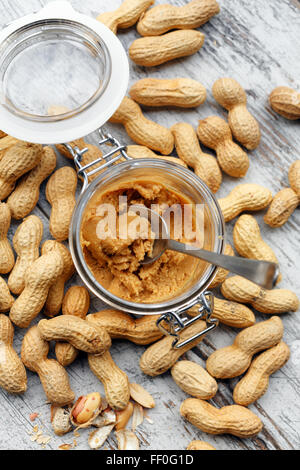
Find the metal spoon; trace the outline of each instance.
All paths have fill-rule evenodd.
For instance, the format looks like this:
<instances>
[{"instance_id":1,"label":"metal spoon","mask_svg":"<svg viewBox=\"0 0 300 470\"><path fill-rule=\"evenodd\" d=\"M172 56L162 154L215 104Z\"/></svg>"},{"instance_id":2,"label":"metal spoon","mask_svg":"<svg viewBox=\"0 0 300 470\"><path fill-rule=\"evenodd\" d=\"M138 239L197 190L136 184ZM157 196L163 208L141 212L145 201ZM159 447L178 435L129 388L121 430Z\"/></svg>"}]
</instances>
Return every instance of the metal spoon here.
<instances>
[{"instance_id":1,"label":"metal spoon","mask_svg":"<svg viewBox=\"0 0 300 470\"><path fill-rule=\"evenodd\" d=\"M143 206L143 211L141 211L141 216L146 217L151 225L151 229L155 234L152 256L148 256L140 263L144 265L150 264L157 260L167 250L171 250L195 257L199 258L209 263L223 268L231 272L239 275L267 289L272 289L276 283L279 275L279 268L276 263L242 258L223 255L201 249L195 249L190 245L175 241L170 239L168 228L166 223L162 217L156 212Z\"/></svg>"}]
</instances>

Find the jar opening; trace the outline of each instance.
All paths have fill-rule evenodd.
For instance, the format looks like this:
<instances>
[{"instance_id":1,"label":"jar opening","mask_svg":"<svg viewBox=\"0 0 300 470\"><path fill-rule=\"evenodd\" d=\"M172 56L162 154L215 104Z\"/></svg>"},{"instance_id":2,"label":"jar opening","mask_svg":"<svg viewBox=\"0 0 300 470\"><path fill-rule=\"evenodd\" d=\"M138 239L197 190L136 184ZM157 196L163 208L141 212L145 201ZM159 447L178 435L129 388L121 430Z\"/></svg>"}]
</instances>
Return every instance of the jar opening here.
<instances>
[{"instance_id":1,"label":"jar opening","mask_svg":"<svg viewBox=\"0 0 300 470\"><path fill-rule=\"evenodd\" d=\"M95 196L101 192L110 191L115 187L126 184L126 181L134 181L145 180L158 182L160 178L165 181L168 187L189 198L195 203L201 203L205 206L208 238L206 248L217 253L222 253L224 246L224 223L221 211L215 198L205 184L192 172L178 165L159 160L144 159L122 163L106 171L88 187L79 200L73 219L70 232L70 246L74 261L79 273L83 280L96 296L111 306L131 313L142 314L159 314L179 309L188 302L195 303L195 299L207 288L214 278L217 268L211 265L205 265L205 269L195 269L195 276L179 291L172 298L153 299L146 302L127 300L116 295L103 286L102 282L98 282L88 263L82 246L81 229L86 209ZM140 300L144 299L141 294Z\"/></svg>"}]
</instances>

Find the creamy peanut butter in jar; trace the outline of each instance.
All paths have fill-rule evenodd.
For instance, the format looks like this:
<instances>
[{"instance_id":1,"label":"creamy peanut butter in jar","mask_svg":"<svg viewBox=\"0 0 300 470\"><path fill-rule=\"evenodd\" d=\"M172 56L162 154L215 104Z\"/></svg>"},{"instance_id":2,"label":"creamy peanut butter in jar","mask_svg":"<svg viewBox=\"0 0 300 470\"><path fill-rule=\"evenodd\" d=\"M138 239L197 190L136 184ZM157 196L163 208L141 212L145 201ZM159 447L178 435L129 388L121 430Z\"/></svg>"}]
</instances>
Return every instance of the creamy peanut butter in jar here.
<instances>
[{"instance_id":1,"label":"creamy peanut butter in jar","mask_svg":"<svg viewBox=\"0 0 300 470\"><path fill-rule=\"evenodd\" d=\"M171 239L191 244L200 248L210 249L210 241L209 224L205 224L205 217L200 217L202 223L197 224L196 213L196 206L190 198L171 188L166 181L154 182L149 179L129 180L113 185L106 191L97 190L87 205L83 215L81 230L81 243L86 263L97 281L106 289L114 295L128 301L142 303L153 303L162 301L178 295L207 267L207 263L184 254L168 250L157 260L150 264L145 265L141 264L145 258L151 256L155 235L147 219L141 217L131 209L139 206L143 206L154 210L164 218L167 223ZM109 211L117 225L109 227L108 218Z\"/></svg>"}]
</instances>

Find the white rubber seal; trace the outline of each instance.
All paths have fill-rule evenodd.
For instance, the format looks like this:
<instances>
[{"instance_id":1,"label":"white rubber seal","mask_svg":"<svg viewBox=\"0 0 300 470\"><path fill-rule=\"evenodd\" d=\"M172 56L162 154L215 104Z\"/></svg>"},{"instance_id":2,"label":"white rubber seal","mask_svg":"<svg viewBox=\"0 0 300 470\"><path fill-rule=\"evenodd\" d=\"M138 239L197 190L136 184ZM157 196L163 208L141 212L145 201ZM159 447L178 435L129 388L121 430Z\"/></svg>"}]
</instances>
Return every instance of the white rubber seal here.
<instances>
[{"instance_id":1,"label":"white rubber seal","mask_svg":"<svg viewBox=\"0 0 300 470\"><path fill-rule=\"evenodd\" d=\"M104 25L98 21L76 12L67 1L56 1L49 4L38 13L29 15L13 22L0 33L0 44L7 39L9 35L21 28L38 20L59 19L73 20L89 28L101 37L109 51L111 62L111 77L105 90L96 102L76 116L53 122L46 122L32 121L13 114L4 106L0 104L0 129L10 135L21 140L43 144L54 144L68 142L85 136L105 124L118 108L126 93L129 79L129 67L127 55L121 43L113 32Z\"/></svg>"}]
</instances>

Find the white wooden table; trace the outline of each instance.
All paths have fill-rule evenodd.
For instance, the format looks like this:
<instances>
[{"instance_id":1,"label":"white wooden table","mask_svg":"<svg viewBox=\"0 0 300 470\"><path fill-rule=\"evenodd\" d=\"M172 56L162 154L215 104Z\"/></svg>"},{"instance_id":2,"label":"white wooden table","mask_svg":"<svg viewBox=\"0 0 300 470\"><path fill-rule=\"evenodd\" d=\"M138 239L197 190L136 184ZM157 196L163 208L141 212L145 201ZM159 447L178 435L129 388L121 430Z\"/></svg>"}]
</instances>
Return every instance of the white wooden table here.
<instances>
[{"instance_id":1,"label":"white wooden table","mask_svg":"<svg viewBox=\"0 0 300 470\"><path fill-rule=\"evenodd\" d=\"M219 0L221 13L200 29L207 35L204 47L194 56L153 68L143 68L131 63L131 84L138 79L146 77L189 77L200 80L208 89L208 101L198 109L183 111L174 109L164 110L147 110L147 116L168 127L179 121L186 121L196 126L199 119L215 113L226 118L226 112L217 105L211 94L211 87L215 80L224 76L234 77L245 87L249 97L249 108L259 120L262 131L262 142L258 149L250 154L251 166L244 181L260 183L268 187L275 193L288 184L287 171L290 164L300 157L300 122L290 122L274 114L268 105L267 98L272 89L282 84L300 89L300 2L296 0ZM115 341L112 348L112 354L117 363L128 375L131 381L139 382L152 393L158 406L150 413L155 424L145 423L137 430L143 449L162 450L166 449L183 450L192 439L200 439L208 441L218 449L300 449L300 330L298 313L282 315L285 328L284 338L292 351L292 358L285 367L271 377L269 391L251 409L260 416L264 424L264 429L256 438L244 440L230 436L209 436L183 421L179 413L179 406L186 396L173 381L169 373L154 379L144 376L137 365L144 348L120 341ZM63 443L72 441L72 435L60 438L53 435L50 423L50 407L46 403L38 376L28 371L28 391L22 396L12 396L0 389L0 449L41 449L38 445L30 441L28 433L35 423L53 437L47 448L56 449ZM264 237L274 249L279 259L283 276L282 286L300 293L300 280L299 271L300 213L299 208L285 226L274 230L265 225L260 214L258 218ZM103 388L89 369L86 358L83 354L68 370L72 387L77 396ZM203 365L206 358L217 348L230 344L237 331L221 325L218 330L207 337L199 347L188 353L187 357ZM50 0L0 0L0 26L38 9ZM73 6L81 12L95 17L99 12L113 9L120 5L120 0L85 0L72 0ZM220 381L218 394L212 401L218 406L233 404L232 391L236 380ZM44 196L45 185L43 185L39 203L34 213L42 218L44 225L44 239L50 238L48 227L50 208ZM126 50L138 34L133 28L118 34ZM224 181L219 193L221 198L238 182L224 175ZM109 125L109 129L125 143L131 141L121 127ZM78 449L87 449L87 431L83 431L78 439ZM14 345L19 352L24 331L16 329ZM90 312L95 312L103 306L93 297ZM36 411L40 416L34 423L30 423L29 414ZM71 165L70 161L60 157L58 166ZM11 239L18 224L13 223L9 234ZM186 0L171 0L172 4L183 5ZM96 143L96 134L87 137L89 142ZM68 285L80 283L79 278L75 276ZM257 313L257 322L268 317ZM229 242L233 224L228 224ZM111 438L108 443L115 448L115 440Z\"/></svg>"}]
</instances>

